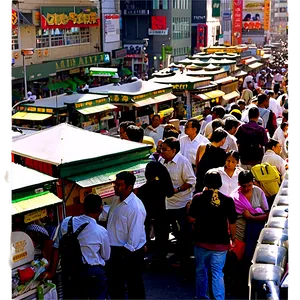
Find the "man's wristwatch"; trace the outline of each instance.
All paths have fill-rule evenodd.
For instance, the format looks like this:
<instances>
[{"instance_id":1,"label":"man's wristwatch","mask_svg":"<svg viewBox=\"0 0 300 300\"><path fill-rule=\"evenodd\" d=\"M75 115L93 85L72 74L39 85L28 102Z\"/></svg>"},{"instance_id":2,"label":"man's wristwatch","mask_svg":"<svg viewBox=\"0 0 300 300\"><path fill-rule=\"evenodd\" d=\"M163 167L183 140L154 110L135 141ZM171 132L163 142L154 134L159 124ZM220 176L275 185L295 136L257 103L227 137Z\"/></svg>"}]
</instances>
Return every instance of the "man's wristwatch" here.
<instances>
[{"instance_id":1,"label":"man's wristwatch","mask_svg":"<svg viewBox=\"0 0 300 300\"><path fill-rule=\"evenodd\" d=\"M181 188L179 186L177 189L177 193L181 191Z\"/></svg>"}]
</instances>

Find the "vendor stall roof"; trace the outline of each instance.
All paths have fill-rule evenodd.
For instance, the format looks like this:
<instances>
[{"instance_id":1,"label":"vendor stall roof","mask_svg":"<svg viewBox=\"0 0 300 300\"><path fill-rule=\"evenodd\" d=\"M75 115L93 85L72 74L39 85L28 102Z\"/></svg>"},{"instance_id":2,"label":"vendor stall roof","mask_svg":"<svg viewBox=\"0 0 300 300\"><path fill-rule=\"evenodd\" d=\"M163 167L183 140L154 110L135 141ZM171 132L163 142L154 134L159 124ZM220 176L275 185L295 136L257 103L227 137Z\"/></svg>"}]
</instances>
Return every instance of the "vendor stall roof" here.
<instances>
[{"instance_id":1,"label":"vendor stall roof","mask_svg":"<svg viewBox=\"0 0 300 300\"><path fill-rule=\"evenodd\" d=\"M203 100L207 100L223 96L226 94L223 91L219 90L215 90L202 94L196 95L202 98Z\"/></svg>"},{"instance_id":2,"label":"vendor stall roof","mask_svg":"<svg viewBox=\"0 0 300 300\"><path fill-rule=\"evenodd\" d=\"M106 85L89 89L89 93L92 94L99 94L103 93L112 94L117 94L134 95L158 90L166 88L172 88L172 86L167 84L163 86L152 81L147 81L137 80L137 81L130 83L123 84L118 86L111 84Z\"/></svg>"},{"instance_id":3,"label":"vendor stall roof","mask_svg":"<svg viewBox=\"0 0 300 300\"><path fill-rule=\"evenodd\" d=\"M120 172L123 171L132 171L136 170L145 169L146 166L149 161L150 160L139 160L141 161L137 161L123 164L109 168L92 172L87 173L77 176L68 177L69 180L74 182L78 185L84 188L98 185L111 182L115 180L115 175Z\"/></svg>"},{"instance_id":4,"label":"vendor stall roof","mask_svg":"<svg viewBox=\"0 0 300 300\"><path fill-rule=\"evenodd\" d=\"M107 103L108 104L99 105L85 108L79 109L77 109L78 112L85 115L90 114L92 114L109 110L118 108L114 105L113 104Z\"/></svg>"},{"instance_id":5,"label":"vendor stall roof","mask_svg":"<svg viewBox=\"0 0 300 300\"><path fill-rule=\"evenodd\" d=\"M249 68L254 69L255 69L262 66L263 64L259 62L254 62L256 63L252 63L248 65Z\"/></svg>"},{"instance_id":6,"label":"vendor stall roof","mask_svg":"<svg viewBox=\"0 0 300 300\"><path fill-rule=\"evenodd\" d=\"M220 84L230 82L239 80L238 79L238 78L231 76L227 76L227 77L217 80L214 81L215 83Z\"/></svg>"},{"instance_id":7,"label":"vendor stall roof","mask_svg":"<svg viewBox=\"0 0 300 300\"><path fill-rule=\"evenodd\" d=\"M118 139L97 133L88 131L71 125L66 123L62 123L53 127L52 127L27 136L22 137L12 143L12 153L16 154L36 160L49 163L57 166L79 161L84 162L91 159L96 159L96 164L104 161L108 164L112 165L117 163L108 158L118 154L127 159L129 159L129 153L133 153L137 156L137 152L141 153L148 152L149 146L141 143ZM85 167L93 168L92 164Z\"/></svg>"},{"instance_id":8,"label":"vendor stall roof","mask_svg":"<svg viewBox=\"0 0 300 300\"><path fill-rule=\"evenodd\" d=\"M233 91L233 92L223 95L223 100L228 101L231 99L236 98L234 97L238 97L240 96L238 92L237 91Z\"/></svg>"},{"instance_id":9,"label":"vendor stall roof","mask_svg":"<svg viewBox=\"0 0 300 300\"><path fill-rule=\"evenodd\" d=\"M23 166L15 163L11 163L11 190L13 191L18 190L23 188L37 185L43 183L54 182L58 180L58 179L53 177L37 171Z\"/></svg>"},{"instance_id":10,"label":"vendor stall roof","mask_svg":"<svg viewBox=\"0 0 300 300\"><path fill-rule=\"evenodd\" d=\"M18 112L12 116L12 119L24 120L41 121L46 119L52 117L52 114L36 113L22 112L20 111Z\"/></svg>"},{"instance_id":11,"label":"vendor stall roof","mask_svg":"<svg viewBox=\"0 0 300 300\"><path fill-rule=\"evenodd\" d=\"M188 82L194 83L198 82L208 80L211 78L209 77L196 77L188 76L186 75L190 72L202 72L200 71L189 71L189 72L182 74L177 72L174 76L167 77L161 78L155 77L149 80L151 82L162 83L166 83L170 84Z\"/></svg>"},{"instance_id":12,"label":"vendor stall roof","mask_svg":"<svg viewBox=\"0 0 300 300\"><path fill-rule=\"evenodd\" d=\"M248 65L254 62L258 61L259 60L254 57L252 57L250 58L245 60L245 64Z\"/></svg>"},{"instance_id":13,"label":"vendor stall roof","mask_svg":"<svg viewBox=\"0 0 300 300\"><path fill-rule=\"evenodd\" d=\"M44 192L46 193L41 193L34 196L26 197L29 199L19 199L13 202L12 205L12 215L23 213L27 211L30 211L39 208L55 204L60 203L63 201L54 194L49 192Z\"/></svg>"}]
</instances>

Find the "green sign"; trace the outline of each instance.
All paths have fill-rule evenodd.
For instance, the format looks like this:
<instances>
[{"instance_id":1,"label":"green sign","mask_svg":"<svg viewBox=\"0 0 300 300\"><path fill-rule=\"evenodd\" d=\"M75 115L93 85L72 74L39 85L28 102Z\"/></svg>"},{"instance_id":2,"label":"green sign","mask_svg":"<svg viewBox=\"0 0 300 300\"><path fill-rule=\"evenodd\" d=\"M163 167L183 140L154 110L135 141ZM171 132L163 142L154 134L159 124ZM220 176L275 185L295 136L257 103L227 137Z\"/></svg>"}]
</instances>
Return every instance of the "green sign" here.
<instances>
[{"instance_id":1,"label":"green sign","mask_svg":"<svg viewBox=\"0 0 300 300\"><path fill-rule=\"evenodd\" d=\"M165 46L165 54L172 54L172 46Z\"/></svg>"},{"instance_id":2,"label":"green sign","mask_svg":"<svg viewBox=\"0 0 300 300\"><path fill-rule=\"evenodd\" d=\"M88 107L96 106L108 103L108 98L102 98L100 99L92 100L84 102L76 103L75 104L75 108L78 109L82 109Z\"/></svg>"},{"instance_id":3,"label":"green sign","mask_svg":"<svg viewBox=\"0 0 300 300\"><path fill-rule=\"evenodd\" d=\"M56 72L75 68L89 66L87 65L92 65L110 63L110 54L106 52L98 54L78 57L68 58L67 58L55 61L56 68Z\"/></svg>"},{"instance_id":4,"label":"green sign","mask_svg":"<svg viewBox=\"0 0 300 300\"><path fill-rule=\"evenodd\" d=\"M220 17L220 2L222 1L218 0L212 0L212 17Z\"/></svg>"},{"instance_id":5,"label":"green sign","mask_svg":"<svg viewBox=\"0 0 300 300\"><path fill-rule=\"evenodd\" d=\"M116 75L116 72L110 71L102 71L94 70L90 70L90 76L112 76Z\"/></svg>"}]
</instances>

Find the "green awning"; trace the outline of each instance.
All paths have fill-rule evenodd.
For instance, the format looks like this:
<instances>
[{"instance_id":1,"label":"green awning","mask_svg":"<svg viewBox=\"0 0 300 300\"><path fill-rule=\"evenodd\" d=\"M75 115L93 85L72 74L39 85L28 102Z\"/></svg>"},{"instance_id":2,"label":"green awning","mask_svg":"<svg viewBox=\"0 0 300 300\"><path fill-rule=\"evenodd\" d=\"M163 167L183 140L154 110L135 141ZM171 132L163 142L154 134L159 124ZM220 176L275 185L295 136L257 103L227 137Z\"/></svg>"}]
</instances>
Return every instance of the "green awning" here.
<instances>
[{"instance_id":1,"label":"green awning","mask_svg":"<svg viewBox=\"0 0 300 300\"><path fill-rule=\"evenodd\" d=\"M48 89L52 91L55 90L61 89L62 88L64 89L69 87L69 84L64 82L58 82L54 83L51 83L47 85Z\"/></svg>"},{"instance_id":2,"label":"green awning","mask_svg":"<svg viewBox=\"0 0 300 300\"><path fill-rule=\"evenodd\" d=\"M72 79L68 79L64 81L65 83L69 84L69 85L73 91L76 91L77 86L76 81L75 83Z\"/></svg>"},{"instance_id":3,"label":"green awning","mask_svg":"<svg viewBox=\"0 0 300 300\"><path fill-rule=\"evenodd\" d=\"M86 83L82 80L76 77L74 77L73 80L79 85L85 85Z\"/></svg>"},{"instance_id":4,"label":"green awning","mask_svg":"<svg viewBox=\"0 0 300 300\"><path fill-rule=\"evenodd\" d=\"M56 74L56 67L54 62L47 62L45 63L37 64L27 65L26 71L27 75L27 79L28 81L32 81L40 79L47 78L51 76L55 76Z\"/></svg>"},{"instance_id":5,"label":"green awning","mask_svg":"<svg viewBox=\"0 0 300 300\"><path fill-rule=\"evenodd\" d=\"M89 187L98 185L111 182L115 180L114 176L118 173L122 171L133 171L142 169L146 169L145 168L147 164L150 160L138 160L140 161L135 161L118 165L100 170L91 172L76 176L69 177L67 178L82 187Z\"/></svg>"}]
</instances>

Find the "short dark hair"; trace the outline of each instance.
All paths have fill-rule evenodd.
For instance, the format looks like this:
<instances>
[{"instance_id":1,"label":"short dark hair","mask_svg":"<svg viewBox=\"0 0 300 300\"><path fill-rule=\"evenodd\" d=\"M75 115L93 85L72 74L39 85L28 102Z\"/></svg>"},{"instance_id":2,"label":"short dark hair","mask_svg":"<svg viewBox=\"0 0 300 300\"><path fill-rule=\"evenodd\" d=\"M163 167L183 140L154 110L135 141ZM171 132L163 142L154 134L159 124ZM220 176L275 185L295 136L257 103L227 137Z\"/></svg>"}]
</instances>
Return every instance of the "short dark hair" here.
<instances>
[{"instance_id":1,"label":"short dark hair","mask_svg":"<svg viewBox=\"0 0 300 300\"><path fill-rule=\"evenodd\" d=\"M190 120L189 118L186 124L190 122L192 126L192 128L196 128L196 133L198 134L200 130L201 125L200 124L198 120L196 119L191 118Z\"/></svg>"},{"instance_id":2,"label":"short dark hair","mask_svg":"<svg viewBox=\"0 0 300 300\"><path fill-rule=\"evenodd\" d=\"M238 127L239 123L238 121L232 118L228 117L229 118L226 118L224 126L224 129L227 131L233 128L234 127Z\"/></svg>"},{"instance_id":3,"label":"short dark hair","mask_svg":"<svg viewBox=\"0 0 300 300\"><path fill-rule=\"evenodd\" d=\"M151 119L153 121L155 117L158 117L160 120L160 115L158 114L154 114Z\"/></svg>"},{"instance_id":4,"label":"short dark hair","mask_svg":"<svg viewBox=\"0 0 300 300\"><path fill-rule=\"evenodd\" d=\"M288 122L282 122L280 126L280 128L283 130L287 125L288 127Z\"/></svg>"},{"instance_id":5,"label":"short dark hair","mask_svg":"<svg viewBox=\"0 0 300 300\"><path fill-rule=\"evenodd\" d=\"M212 112L216 113L217 116L219 116L219 118L223 118L226 112L224 107L220 105L216 105L218 106L215 106L212 108Z\"/></svg>"},{"instance_id":6,"label":"short dark hair","mask_svg":"<svg viewBox=\"0 0 300 300\"><path fill-rule=\"evenodd\" d=\"M225 155L225 159L226 159L231 156L238 162L239 162L240 156L238 152L234 150L232 150L228 151Z\"/></svg>"},{"instance_id":7,"label":"short dark hair","mask_svg":"<svg viewBox=\"0 0 300 300\"><path fill-rule=\"evenodd\" d=\"M239 105L241 104L246 105L245 100L241 99L240 98L237 102L238 106Z\"/></svg>"},{"instance_id":8,"label":"short dark hair","mask_svg":"<svg viewBox=\"0 0 300 300\"><path fill-rule=\"evenodd\" d=\"M97 194L93 194L91 193L87 195L86 195L84 199L84 212L87 213L99 213L101 212L102 200L101 196Z\"/></svg>"},{"instance_id":9,"label":"short dark hair","mask_svg":"<svg viewBox=\"0 0 300 300\"><path fill-rule=\"evenodd\" d=\"M218 118L217 118L213 120L211 124L212 125L212 129L213 131L220 127L223 127L224 125L224 121L222 119Z\"/></svg>"},{"instance_id":10,"label":"short dark hair","mask_svg":"<svg viewBox=\"0 0 300 300\"><path fill-rule=\"evenodd\" d=\"M266 150L271 150L274 146L275 148L278 143L279 145L279 141L272 138L267 142L267 143L265 147L266 147Z\"/></svg>"},{"instance_id":11,"label":"short dark hair","mask_svg":"<svg viewBox=\"0 0 300 300\"><path fill-rule=\"evenodd\" d=\"M134 125L129 125L126 129L126 133L129 140L131 141L138 142L142 142L144 135L144 131L141 127Z\"/></svg>"},{"instance_id":12,"label":"short dark hair","mask_svg":"<svg viewBox=\"0 0 300 300\"><path fill-rule=\"evenodd\" d=\"M259 109L256 107L251 107L248 112L248 116L249 120L254 118L258 118L260 114L259 113Z\"/></svg>"},{"instance_id":13,"label":"short dark hair","mask_svg":"<svg viewBox=\"0 0 300 300\"><path fill-rule=\"evenodd\" d=\"M203 182L205 187L215 189L219 189L222 185L222 181L220 173L215 169L209 169L205 174Z\"/></svg>"},{"instance_id":14,"label":"short dark hair","mask_svg":"<svg viewBox=\"0 0 300 300\"><path fill-rule=\"evenodd\" d=\"M238 176L238 182L241 186L241 184L245 184L251 182L253 182L253 178L254 178L250 170L244 170L240 172Z\"/></svg>"},{"instance_id":15,"label":"short dark hair","mask_svg":"<svg viewBox=\"0 0 300 300\"><path fill-rule=\"evenodd\" d=\"M163 144L165 144L171 148L172 150L175 149L176 151L176 155L180 150L180 143L178 139L174 137L169 137L164 140Z\"/></svg>"},{"instance_id":16,"label":"short dark hair","mask_svg":"<svg viewBox=\"0 0 300 300\"><path fill-rule=\"evenodd\" d=\"M132 121L124 121L120 123L119 126L119 127L124 129L125 131L127 127L131 125L135 125L136 124Z\"/></svg>"},{"instance_id":17,"label":"short dark hair","mask_svg":"<svg viewBox=\"0 0 300 300\"><path fill-rule=\"evenodd\" d=\"M211 142L219 142L223 140L223 139L227 137L228 134L227 133L224 129L219 127L220 128L218 128L213 131L211 136L210 139Z\"/></svg>"},{"instance_id":18,"label":"short dark hair","mask_svg":"<svg viewBox=\"0 0 300 300\"><path fill-rule=\"evenodd\" d=\"M163 135L163 139L165 139L171 137L178 138L179 134L179 132L174 128L169 128L171 129L164 130Z\"/></svg>"},{"instance_id":19,"label":"short dark hair","mask_svg":"<svg viewBox=\"0 0 300 300\"><path fill-rule=\"evenodd\" d=\"M257 96L258 102L258 104L262 104L266 99L267 101L267 95L265 94L260 94Z\"/></svg>"},{"instance_id":20,"label":"short dark hair","mask_svg":"<svg viewBox=\"0 0 300 300\"><path fill-rule=\"evenodd\" d=\"M283 109L282 116L283 117L287 120L288 120L288 109L285 109L284 111Z\"/></svg>"},{"instance_id":21,"label":"short dark hair","mask_svg":"<svg viewBox=\"0 0 300 300\"><path fill-rule=\"evenodd\" d=\"M127 187L131 185L132 185L132 187L134 186L136 179L135 175L131 172L127 171L123 171L117 174L116 175L116 179L119 180L124 180L124 182Z\"/></svg>"}]
</instances>

